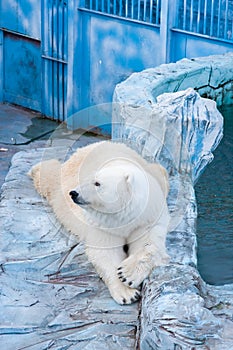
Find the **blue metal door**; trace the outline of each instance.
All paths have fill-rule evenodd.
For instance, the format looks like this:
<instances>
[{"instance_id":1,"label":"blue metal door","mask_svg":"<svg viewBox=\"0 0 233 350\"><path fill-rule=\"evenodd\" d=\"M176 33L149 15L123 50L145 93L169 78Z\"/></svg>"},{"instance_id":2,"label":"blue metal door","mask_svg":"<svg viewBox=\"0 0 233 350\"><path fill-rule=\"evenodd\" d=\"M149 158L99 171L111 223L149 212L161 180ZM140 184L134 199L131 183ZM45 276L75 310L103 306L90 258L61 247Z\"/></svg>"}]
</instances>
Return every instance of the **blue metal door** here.
<instances>
[{"instance_id":1,"label":"blue metal door","mask_svg":"<svg viewBox=\"0 0 233 350\"><path fill-rule=\"evenodd\" d=\"M77 13L74 24L75 31L73 77L74 75L73 97L74 111L79 111L91 106L99 106L95 108L90 108L84 113L76 114L70 122L70 127L75 128L79 127L86 128L102 124L107 124L111 122L111 110L108 114L104 105L111 102L114 90L116 84L124 80L132 73L149 67L153 67L161 63L160 50L160 0L108 0L104 1L100 0L90 1L80 1L78 7L75 6Z\"/></svg>"},{"instance_id":2,"label":"blue metal door","mask_svg":"<svg viewBox=\"0 0 233 350\"><path fill-rule=\"evenodd\" d=\"M5 101L16 104L39 111L41 107L41 63L40 40L40 3L36 1L31 1L30 4L26 1L15 0L9 1L0 0L0 102Z\"/></svg>"},{"instance_id":3,"label":"blue metal door","mask_svg":"<svg viewBox=\"0 0 233 350\"><path fill-rule=\"evenodd\" d=\"M68 39L67 35L68 31L68 6L67 1L59 0L42 0L41 18L42 20L42 35L41 39L42 51L42 113L59 121L64 121L67 117L67 73Z\"/></svg>"}]
</instances>

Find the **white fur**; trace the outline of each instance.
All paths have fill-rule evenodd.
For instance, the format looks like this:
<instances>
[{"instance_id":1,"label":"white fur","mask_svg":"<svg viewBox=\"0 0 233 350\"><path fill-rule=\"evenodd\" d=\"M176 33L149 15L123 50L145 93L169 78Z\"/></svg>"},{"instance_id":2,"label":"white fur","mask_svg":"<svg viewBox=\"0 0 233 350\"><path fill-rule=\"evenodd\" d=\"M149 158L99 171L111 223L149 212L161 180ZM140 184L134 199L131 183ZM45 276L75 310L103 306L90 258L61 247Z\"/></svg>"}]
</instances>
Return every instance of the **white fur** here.
<instances>
[{"instance_id":1,"label":"white fur","mask_svg":"<svg viewBox=\"0 0 233 350\"><path fill-rule=\"evenodd\" d=\"M159 164L149 164L134 151L122 144L105 141L79 149L66 163L62 164L55 160L42 162L31 169L30 174L39 193L48 199L57 217L71 233L79 236L86 244L86 254L95 267L97 271L108 287L111 294L115 301L121 304L128 304L137 300L140 293L138 289L143 280L148 276L154 267L164 264L168 261L165 245L165 241L169 223L169 215L166 202L168 190L168 181L166 171ZM79 195L80 205L74 203L69 195L70 190L75 190ZM128 254L124 252L123 247L128 244Z\"/></svg>"}]
</instances>

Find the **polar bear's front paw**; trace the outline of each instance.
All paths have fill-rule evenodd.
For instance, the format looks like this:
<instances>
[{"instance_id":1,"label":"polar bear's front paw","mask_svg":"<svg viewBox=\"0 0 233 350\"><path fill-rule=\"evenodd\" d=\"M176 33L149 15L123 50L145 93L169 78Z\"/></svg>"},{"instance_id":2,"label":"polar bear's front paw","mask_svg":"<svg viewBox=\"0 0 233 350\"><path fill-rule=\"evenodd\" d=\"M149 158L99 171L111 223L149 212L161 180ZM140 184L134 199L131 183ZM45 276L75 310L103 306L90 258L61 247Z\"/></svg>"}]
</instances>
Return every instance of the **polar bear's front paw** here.
<instances>
[{"instance_id":1,"label":"polar bear's front paw","mask_svg":"<svg viewBox=\"0 0 233 350\"><path fill-rule=\"evenodd\" d=\"M121 266L117 269L118 277L123 284L130 287L131 288L138 288L145 278L149 275L151 271L151 267L147 264L149 263L143 260L145 259L137 260L134 256L130 256L122 262Z\"/></svg>"},{"instance_id":2,"label":"polar bear's front paw","mask_svg":"<svg viewBox=\"0 0 233 350\"><path fill-rule=\"evenodd\" d=\"M136 289L130 288L126 286L119 281L121 283L110 287L109 286L110 293L113 298L117 303L122 305L127 304L131 304L139 300L140 296L140 291Z\"/></svg>"}]
</instances>

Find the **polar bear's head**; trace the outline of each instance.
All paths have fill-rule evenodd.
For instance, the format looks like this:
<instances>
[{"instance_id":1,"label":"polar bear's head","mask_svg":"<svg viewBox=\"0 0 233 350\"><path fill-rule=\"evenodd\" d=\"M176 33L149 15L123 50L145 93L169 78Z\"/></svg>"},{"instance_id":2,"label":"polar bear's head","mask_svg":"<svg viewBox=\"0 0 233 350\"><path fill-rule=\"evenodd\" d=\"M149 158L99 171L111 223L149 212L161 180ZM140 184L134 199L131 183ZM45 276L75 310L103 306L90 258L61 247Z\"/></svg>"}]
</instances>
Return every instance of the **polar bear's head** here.
<instances>
[{"instance_id":1,"label":"polar bear's head","mask_svg":"<svg viewBox=\"0 0 233 350\"><path fill-rule=\"evenodd\" d=\"M91 176L87 177L84 181L80 181L80 185L69 193L73 201L83 209L95 217L95 221L100 219L102 226L111 217L110 221L113 226L126 224L138 216L138 210L142 208L147 200L149 191L148 185L148 181L145 171L134 164L123 161L114 161L108 163Z\"/></svg>"}]
</instances>

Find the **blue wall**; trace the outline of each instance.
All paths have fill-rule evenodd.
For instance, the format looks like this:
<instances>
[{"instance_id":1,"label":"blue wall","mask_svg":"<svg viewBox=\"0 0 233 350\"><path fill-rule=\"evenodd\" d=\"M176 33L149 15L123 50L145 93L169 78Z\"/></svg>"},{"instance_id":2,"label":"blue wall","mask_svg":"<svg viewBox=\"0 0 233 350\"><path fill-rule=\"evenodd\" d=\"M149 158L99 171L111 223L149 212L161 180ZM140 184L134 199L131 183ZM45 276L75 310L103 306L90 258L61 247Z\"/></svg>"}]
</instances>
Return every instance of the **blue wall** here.
<instances>
[{"instance_id":1,"label":"blue wall","mask_svg":"<svg viewBox=\"0 0 233 350\"><path fill-rule=\"evenodd\" d=\"M3 72L4 90L4 100L8 102L24 106L39 111L41 107L41 66L40 43L11 33L5 33L4 38L4 68Z\"/></svg>"},{"instance_id":2,"label":"blue wall","mask_svg":"<svg viewBox=\"0 0 233 350\"><path fill-rule=\"evenodd\" d=\"M35 39L40 39L41 35L41 1L29 0L0 0L0 27L23 34Z\"/></svg>"},{"instance_id":3,"label":"blue wall","mask_svg":"<svg viewBox=\"0 0 233 350\"><path fill-rule=\"evenodd\" d=\"M40 40L40 20L41 14L39 1L29 0L20 1L20 0L12 1L0 1L0 20L1 36L0 55L1 91L2 101L18 104L39 111L41 110L41 63Z\"/></svg>"},{"instance_id":4,"label":"blue wall","mask_svg":"<svg viewBox=\"0 0 233 350\"><path fill-rule=\"evenodd\" d=\"M106 0L105 4L111 4L102 11L91 10L89 1L71 0L23 0L0 0L0 101L15 103L41 112L47 116L61 121L66 120L70 128L87 128L98 125L111 122L111 113L106 104L111 102L114 89L116 84L127 78L131 73L164 63L173 62L185 57L189 58L233 51L233 40L219 40L206 35L196 33L198 16L195 12L191 21L191 9L188 5L186 17L180 17L184 12L185 0L154 0L153 11L157 11L149 21L146 15L143 19L135 19L135 12L130 11L131 1L127 1L129 8L128 15L124 12L121 18L115 13L110 0ZM216 20L214 16L212 10L210 19ZM88 109L88 107L97 105L101 107ZM227 19L230 25L233 21ZM152 3L148 0L147 5ZM202 14L200 18L205 19Z\"/></svg>"},{"instance_id":5,"label":"blue wall","mask_svg":"<svg viewBox=\"0 0 233 350\"><path fill-rule=\"evenodd\" d=\"M84 11L79 11L77 19L77 28L82 38L77 39L74 54L74 63L73 78L75 82L73 94L74 98L74 110L79 110L91 106L111 102L114 90L116 84L124 80L131 74L136 71L140 71L146 68L155 66L160 64L159 28L126 21L97 14ZM86 127L94 125L97 116L90 114L83 114L71 121L74 128L79 126ZM109 119L103 118L103 123L111 121Z\"/></svg>"},{"instance_id":6,"label":"blue wall","mask_svg":"<svg viewBox=\"0 0 233 350\"><path fill-rule=\"evenodd\" d=\"M189 58L205 56L212 55L224 54L228 52L233 51L233 43L223 40L195 34L182 32L174 29L172 34L171 47L171 61L175 62L185 57Z\"/></svg>"}]
</instances>

